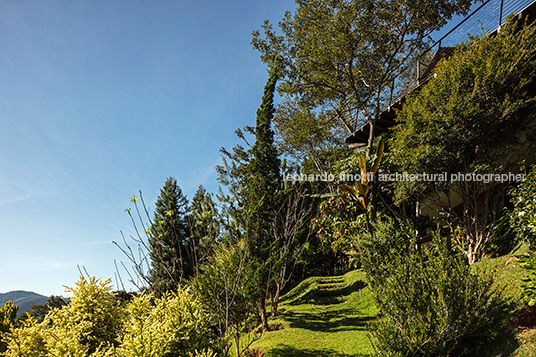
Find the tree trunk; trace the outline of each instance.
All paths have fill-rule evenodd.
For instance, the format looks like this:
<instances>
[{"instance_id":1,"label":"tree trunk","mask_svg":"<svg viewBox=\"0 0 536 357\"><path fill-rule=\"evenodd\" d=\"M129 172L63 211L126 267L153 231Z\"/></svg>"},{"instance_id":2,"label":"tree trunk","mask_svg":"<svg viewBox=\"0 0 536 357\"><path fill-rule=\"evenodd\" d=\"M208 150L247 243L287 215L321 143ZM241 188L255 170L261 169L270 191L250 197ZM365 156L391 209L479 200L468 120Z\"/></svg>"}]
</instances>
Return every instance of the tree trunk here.
<instances>
[{"instance_id":1,"label":"tree trunk","mask_svg":"<svg viewBox=\"0 0 536 357\"><path fill-rule=\"evenodd\" d=\"M276 284L276 290L273 296L272 295L271 308L271 316L273 317L277 316L278 312L278 304L280 296L280 290L281 292L280 284Z\"/></svg>"},{"instance_id":2,"label":"tree trunk","mask_svg":"<svg viewBox=\"0 0 536 357\"><path fill-rule=\"evenodd\" d=\"M262 326L262 330L264 331L268 331L268 327L266 309L266 300L264 299L262 299L259 304L259 313L261 318Z\"/></svg>"},{"instance_id":3,"label":"tree trunk","mask_svg":"<svg viewBox=\"0 0 536 357\"><path fill-rule=\"evenodd\" d=\"M235 342L235 346L236 356L240 357L240 335L237 331L237 333L235 333L234 338Z\"/></svg>"},{"instance_id":4,"label":"tree trunk","mask_svg":"<svg viewBox=\"0 0 536 357\"><path fill-rule=\"evenodd\" d=\"M477 253L475 249L474 248L473 244L469 244L468 247L467 253L466 255L468 260L468 264L471 265L475 263L477 259Z\"/></svg>"},{"instance_id":5,"label":"tree trunk","mask_svg":"<svg viewBox=\"0 0 536 357\"><path fill-rule=\"evenodd\" d=\"M369 136L367 144L366 156L369 157L371 154L373 150L373 142L375 134L375 120L373 121L369 121L369 128L370 126L369 132Z\"/></svg>"}]
</instances>

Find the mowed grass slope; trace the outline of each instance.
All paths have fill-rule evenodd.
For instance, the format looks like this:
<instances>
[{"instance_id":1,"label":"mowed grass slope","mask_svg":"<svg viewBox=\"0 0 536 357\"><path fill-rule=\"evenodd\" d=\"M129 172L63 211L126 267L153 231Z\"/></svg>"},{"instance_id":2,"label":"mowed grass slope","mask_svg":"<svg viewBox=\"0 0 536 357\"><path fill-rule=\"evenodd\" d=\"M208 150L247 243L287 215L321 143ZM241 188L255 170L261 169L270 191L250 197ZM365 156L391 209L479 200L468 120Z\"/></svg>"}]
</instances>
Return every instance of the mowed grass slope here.
<instances>
[{"instance_id":1,"label":"mowed grass slope","mask_svg":"<svg viewBox=\"0 0 536 357\"><path fill-rule=\"evenodd\" d=\"M367 335L368 323L377 318L378 310L374 305L372 293L366 285L365 273L361 270L355 270L341 276L327 277L312 277L303 281L281 299L279 316L269 320L270 325L281 329L264 333L259 341L255 342L251 347L264 350L267 356L281 357L286 356L317 356L321 357L334 356L372 356L374 351L371 343ZM476 272L493 275L498 292L514 303L512 315L512 323L516 328L515 335L507 336L489 345L485 356L505 356L528 357L536 356L536 330L534 326L519 328L514 321L518 311L527 305L522 299L521 279L528 273L516 263L515 255L520 255L527 251L528 247L522 247L515 252L498 258L486 258L473 266Z\"/></svg>"},{"instance_id":2,"label":"mowed grass slope","mask_svg":"<svg viewBox=\"0 0 536 357\"><path fill-rule=\"evenodd\" d=\"M279 330L264 333L261 339L251 346L266 351L266 356L367 356L372 354L373 350L372 344L367 336L368 322L376 318L378 311L374 305L371 291L367 288L364 282L364 273L360 270L355 270L341 276L327 277L312 277L305 280L288 293L282 297L279 309L280 313L277 317L269 321L270 325L279 327Z\"/></svg>"}]
</instances>

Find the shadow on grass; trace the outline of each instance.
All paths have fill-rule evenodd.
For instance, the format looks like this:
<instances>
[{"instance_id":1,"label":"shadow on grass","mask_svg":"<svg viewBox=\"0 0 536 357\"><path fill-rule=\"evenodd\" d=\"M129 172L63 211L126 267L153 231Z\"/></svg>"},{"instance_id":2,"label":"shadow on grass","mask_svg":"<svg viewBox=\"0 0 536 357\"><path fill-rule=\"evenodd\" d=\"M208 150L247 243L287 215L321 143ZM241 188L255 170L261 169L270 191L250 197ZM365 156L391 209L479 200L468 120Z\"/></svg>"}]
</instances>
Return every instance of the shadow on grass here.
<instances>
[{"instance_id":1,"label":"shadow on grass","mask_svg":"<svg viewBox=\"0 0 536 357\"><path fill-rule=\"evenodd\" d=\"M337 310L339 311L327 312L313 315L309 313L304 313L289 311L285 311L285 319L291 328L296 328L307 329L313 331L331 332L340 331L366 331L368 328L368 323L376 318L372 316L344 316L345 311ZM353 312L349 312L346 314L350 314Z\"/></svg>"},{"instance_id":2,"label":"shadow on grass","mask_svg":"<svg viewBox=\"0 0 536 357\"><path fill-rule=\"evenodd\" d=\"M282 345L271 350L267 356L274 357L365 357L371 355L361 354L345 354L331 349L327 350L300 349L290 346Z\"/></svg>"},{"instance_id":3,"label":"shadow on grass","mask_svg":"<svg viewBox=\"0 0 536 357\"><path fill-rule=\"evenodd\" d=\"M361 289L363 289L368 285L362 281L357 281L347 286L335 289L331 289L327 290L316 287L312 289L299 298L291 301L287 302L287 304L297 306L306 303L314 302L318 304L322 304L322 299L328 298L349 296L352 293Z\"/></svg>"}]
</instances>

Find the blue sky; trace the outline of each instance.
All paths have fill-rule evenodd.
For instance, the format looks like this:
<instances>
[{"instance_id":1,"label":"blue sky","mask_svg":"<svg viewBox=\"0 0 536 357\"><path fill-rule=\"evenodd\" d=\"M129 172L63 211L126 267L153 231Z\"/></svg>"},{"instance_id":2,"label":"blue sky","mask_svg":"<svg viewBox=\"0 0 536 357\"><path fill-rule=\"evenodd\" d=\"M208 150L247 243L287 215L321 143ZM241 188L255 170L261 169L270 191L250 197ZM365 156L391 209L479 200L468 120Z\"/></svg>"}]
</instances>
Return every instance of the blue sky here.
<instances>
[{"instance_id":1,"label":"blue sky","mask_svg":"<svg viewBox=\"0 0 536 357\"><path fill-rule=\"evenodd\" d=\"M114 275L114 259L124 259L123 254L110 242L120 239L120 230L131 231L131 224L124 209L131 206L130 197L141 189L147 202L151 206L166 178L174 175L189 199L200 183L214 193L217 187L214 166L220 163L220 147L232 147L237 141L234 135L235 128L253 124L267 77L266 69L250 44L252 30L259 28L265 18L277 23L294 5L292 1L257 0L229 1L6 1L0 1L0 291L30 290L46 295L66 295L63 285L72 286L79 276L77 265L83 265L91 275L107 278Z\"/></svg>"}]
</instances>

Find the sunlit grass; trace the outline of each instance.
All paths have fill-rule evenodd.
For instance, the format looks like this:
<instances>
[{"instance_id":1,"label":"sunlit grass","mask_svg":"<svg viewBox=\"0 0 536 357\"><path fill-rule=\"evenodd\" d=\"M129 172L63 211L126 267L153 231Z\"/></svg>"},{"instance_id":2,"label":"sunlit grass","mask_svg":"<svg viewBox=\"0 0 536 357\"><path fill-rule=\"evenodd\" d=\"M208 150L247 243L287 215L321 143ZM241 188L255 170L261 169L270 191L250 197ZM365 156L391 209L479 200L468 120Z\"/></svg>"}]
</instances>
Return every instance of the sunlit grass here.
<instances>
[{"instance_id":1,"label":"sunlit grass","mask_svg":"<svg viewBox=\"0 0 536 357\"><path fill-rule=\"evenodd\" d=\"M360 269L341 276L331 277L313 277L305 280L283 297L280 306L280 312L279 316L269 321L270 325L281 325L282 329L275 331L265 332L260 340L255 343L253 347L261 348L267 352L266 356L351 356L372 355L373 347L367 335L367 324L377 316L377 310L373 303L372 294L364 282L364 274Z\"/></svg>"}]
</instances>

